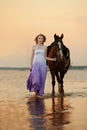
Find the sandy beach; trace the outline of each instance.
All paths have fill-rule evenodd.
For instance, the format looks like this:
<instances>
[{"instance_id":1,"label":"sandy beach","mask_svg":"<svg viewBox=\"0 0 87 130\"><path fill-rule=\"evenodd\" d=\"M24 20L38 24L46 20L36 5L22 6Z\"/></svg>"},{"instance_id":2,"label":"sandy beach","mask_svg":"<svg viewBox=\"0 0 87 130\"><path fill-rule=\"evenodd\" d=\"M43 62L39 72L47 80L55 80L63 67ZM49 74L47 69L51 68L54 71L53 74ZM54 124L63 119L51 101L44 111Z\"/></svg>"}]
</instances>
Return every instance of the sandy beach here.
<instances>
[{"instance_id":1,"label":"sandy beach","mask_svg":"<svg viewBox=\"0 0 87 130\"><path fill-rule=\"evenodd\" d=\"M36 98L34 97L34 93L29 93L26 88L26 80L28 75L28 71L8 70L0 70L0 130L54 130L87 130L87 79L87 70L69 70L69 71L65 77L64 81L64 85L65 95L63 96L58 95L57 91L58 91L57 85L56 83L55 89L56 93L54 97L52 97L51 92L51 78L49 72L48 73L46 83L45 93L43 97L44 98Z\"/></svg>"}]
</instances>

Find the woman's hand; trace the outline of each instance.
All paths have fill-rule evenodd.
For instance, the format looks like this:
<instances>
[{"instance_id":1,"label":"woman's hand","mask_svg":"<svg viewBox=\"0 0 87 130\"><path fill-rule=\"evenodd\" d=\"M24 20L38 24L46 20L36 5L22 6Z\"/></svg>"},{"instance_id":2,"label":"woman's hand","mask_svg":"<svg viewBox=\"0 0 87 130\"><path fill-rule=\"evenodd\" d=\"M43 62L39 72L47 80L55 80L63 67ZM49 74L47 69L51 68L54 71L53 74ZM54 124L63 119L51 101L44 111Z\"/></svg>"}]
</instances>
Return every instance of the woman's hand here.
<instances>
[{"instance_id":1,"label":"woman's hand","mask_svg":"<svg viewBox=\"0 0 87 130\"><path fill-rule=\"evenodd\" d=\"M52 61L56 61L58 59L54 58L46 57L46 60Z\"/></svg>"},{"instance_id":2,"label":"woman's hand","mask_svg":"<svg viewBox=\"0 0 87 130\"><path fill-rule=\"evenodd\" d=\"M58 59L54 58L53 57L53 61L56 61Z\"/></svg>"},{"instance_id":3,"label":"woman's hand","mask_svg":"<svg viewBox=\"0 0 87 130\"><path fill-rule=\"evenodd\" d=\"M32 68L29 69L31 73L32 69Z\"/></svg>"}]
</instances>

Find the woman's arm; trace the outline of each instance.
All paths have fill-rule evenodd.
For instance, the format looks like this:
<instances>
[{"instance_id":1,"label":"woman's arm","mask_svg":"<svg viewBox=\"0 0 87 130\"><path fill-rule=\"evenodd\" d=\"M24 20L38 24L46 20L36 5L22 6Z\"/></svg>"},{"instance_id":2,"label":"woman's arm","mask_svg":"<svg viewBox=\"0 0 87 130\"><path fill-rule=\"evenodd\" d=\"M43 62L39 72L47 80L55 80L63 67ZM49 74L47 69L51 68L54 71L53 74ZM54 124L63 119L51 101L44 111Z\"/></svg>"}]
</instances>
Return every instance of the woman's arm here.
<instances>
[{"instance_id":1,"label":"woman's arm","mask_svg":"<svg viewBox=\"0 0 87 130\"><path fill-rule=\"evenodd\" d=\"M56 58L53 58L47 57L47 46L45 49L45 59L51 61L56 61Z\"/></svg>"},{"instance_id":2,"label":"woman's arm","mask_svg":"<svg viewBox=\"0 0 87 130\"><path fill-rule=\"evenodd\" d=\"M34 45L32 48L31 59L30 71L31 69L32 71L32 66L34 55Z\"/></svg>"},{"instance_id":3,"label":"woman's arm","mask_svg":"<svg viewBox=\"0 0 87 130\"><path fill-rule=\"evenodd\" d=\"M52 61L56 61L56 58L54 58L46 57L46 60Z\"/></svg>"}]
</instances>

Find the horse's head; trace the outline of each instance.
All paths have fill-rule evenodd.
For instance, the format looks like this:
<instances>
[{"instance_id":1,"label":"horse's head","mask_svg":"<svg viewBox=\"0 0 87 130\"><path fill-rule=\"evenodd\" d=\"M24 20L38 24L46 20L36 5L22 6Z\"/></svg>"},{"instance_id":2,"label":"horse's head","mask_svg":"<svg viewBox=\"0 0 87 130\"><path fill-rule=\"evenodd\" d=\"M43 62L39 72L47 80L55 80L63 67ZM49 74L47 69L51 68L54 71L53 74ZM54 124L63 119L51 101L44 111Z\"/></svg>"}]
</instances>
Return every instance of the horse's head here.
<instances>
[{"instance_id":1,"label":"horse's head","mask_svg":"<svg viewBox=\"0 0 87 130\"><path fill-rule=\"evenodd\" d=\"M55 34L54 35L54 42L62 42L62 40L64 36L62 33L61 36L59 36Z\"/></svg>"},{"instance_id":2,"label":"horse's head","mask_svg":"<svg viewBox=\"0 0 87 130\"><path fill-rule=\"evenodd\" d=\"M63 47L63 41L62 40L64 36L62 33L61 36L54 34L54 42L57 46L58 50L57 48L57 57L61 57L60 58L60 61L61 60L63 56L63 51L62 53ZM59 58L58 58L58 59L59 59Z\"/></svg>"}]
</instances>

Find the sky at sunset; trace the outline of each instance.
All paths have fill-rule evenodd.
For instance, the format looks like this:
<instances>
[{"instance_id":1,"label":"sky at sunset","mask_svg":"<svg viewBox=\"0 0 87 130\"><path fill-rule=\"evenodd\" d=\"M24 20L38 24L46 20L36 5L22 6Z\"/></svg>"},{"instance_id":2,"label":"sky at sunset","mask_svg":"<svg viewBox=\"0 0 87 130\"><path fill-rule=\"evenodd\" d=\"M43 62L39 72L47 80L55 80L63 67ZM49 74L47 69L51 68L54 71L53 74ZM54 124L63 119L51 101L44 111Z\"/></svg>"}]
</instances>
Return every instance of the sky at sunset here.
<instances>
[{"instance_id":1,"label":"sky at sunset","mask_svg":"<svg viewBox=\"0 0 87 130\"><path fill-rule=\"evenodd\" d=\"M43 33L47 38L45 45L48 45L54 41L53 36L55 33L59 35L64 34L64 38L63 41L66 46L70 49L71 55L71 59L72 65L87 65L87 0L36 0L0 0L0 67L29 67L30 65L30 59L32 47L35 44L34 39L39 33Z\"/></svg>"}]
</instances>

